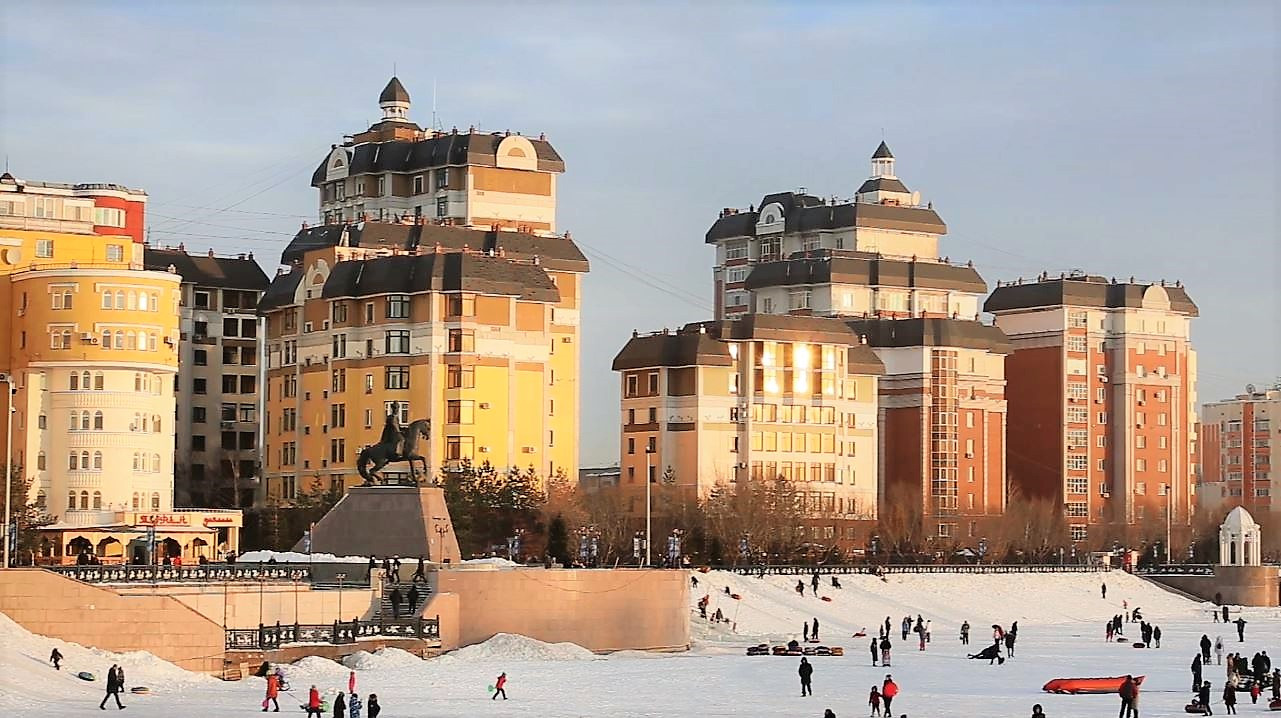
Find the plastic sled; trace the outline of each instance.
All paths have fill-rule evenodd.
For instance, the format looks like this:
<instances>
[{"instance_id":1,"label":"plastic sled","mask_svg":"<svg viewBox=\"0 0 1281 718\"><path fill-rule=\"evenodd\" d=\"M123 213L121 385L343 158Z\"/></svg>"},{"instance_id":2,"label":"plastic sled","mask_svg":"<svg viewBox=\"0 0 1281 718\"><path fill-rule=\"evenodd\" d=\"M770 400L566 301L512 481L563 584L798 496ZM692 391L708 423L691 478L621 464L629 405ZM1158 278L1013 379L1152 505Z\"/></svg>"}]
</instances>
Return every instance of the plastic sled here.
<instances>
[{"instance_id":1,"label":"plastic sled","mask_svg":"<svg viewBox=\"0 0 1281 718\"><path fill-rule=\"evenodd\" d=\"M1063 694L1116 694L1125 680L1124 676L1118 677L1070 678L1060 678L1049 681L1042 688L1044 692ZM1135 683L1141 685L1146 676L1134 676Z\"/></svg>"},{"instance_id":2,"label":"plastic sled","mask_svg":"<svg viewBox=\"0 0 1281 718\"><path fill-rule=\"evenodd\" d=\"M142 695L150 695L151 691L149 687L143 686L135 686L130 689L131 694Z\"/></svg>"},{"instance_id":3,"label":"plastic sled","mask_svg":"<svg viewBox=\"0 0 1281 718\"><path fill-rule=\"evenodd\" d=\"M92 673L87 671L81 671L75 675L82 680L89 681L91 682L96 680L96 676Z\"/></svg>"},{"instance_id":4,"label":"plastic sled","mask_svg":"<svg viewBox=\"0 0 1281 718\"><path fill-rule=\"evenodd\" d=\"M832 601L831 597L825 596L824 596L819 599L825 602L830 602Z\"/></svg>"}]
</instances>

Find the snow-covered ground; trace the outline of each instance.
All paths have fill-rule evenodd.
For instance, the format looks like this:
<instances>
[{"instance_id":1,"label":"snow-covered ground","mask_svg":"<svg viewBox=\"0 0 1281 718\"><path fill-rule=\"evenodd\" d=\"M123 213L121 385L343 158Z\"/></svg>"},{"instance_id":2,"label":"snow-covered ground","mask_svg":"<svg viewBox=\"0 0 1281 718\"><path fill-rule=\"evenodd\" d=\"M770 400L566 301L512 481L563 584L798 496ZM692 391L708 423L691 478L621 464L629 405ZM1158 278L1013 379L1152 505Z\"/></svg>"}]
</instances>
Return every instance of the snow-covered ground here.
<instances>
[{"instance_id":1,"label":"snow-covered ground","mask_svg":"<svg viewBox=\"0 0 1281 718\"><path fill-rule=\"evenodd\" d=\"M707 593L712 606L737 619L737 633L692 617L695 647L690 653L659 655L626 652L600 658L572 645L552 645L505 634L430 662L396 650L355 654L343 664L313 657L286 668L293 694L282 696L282 711L293 712L313 682L329 696L346 686L349 666L357 671L359 694L378 693L385 717L506 716L711 716L758 715L818 718L829 706L842 718L867 715L867 690L891 671L903 691L895 703L895 715L1019 718L1030 714L1032 703L1042 703L1049 718L1096 718L1117 710L1115 696L1055 696L1039 692L1048 678L1134 673L1147 675L1141 702L1143 715L1180 716L1191 684L1188 667L1201 634L1222 635L1229 649L1281 655L1281 610L1245 608L1246 643L1238 644L1234 632L1211 622L1206 608L1129 575L892 575L888 581L859 576L841 577L843 589L832 589L826 577L817 597L795 595L795 577L749 578L714 572L699 575L692 602ZM76 680L74 672L88 669L101 676L118 657L33 636L0 616L0 707L21 715L72 716L96 709L103 685ZM142 653L123 658L129 685L149 685L153 696L124 696L131 716L218 715L259 712L264 686L262 679L226 683L189 674ZM744 645L796 637L802 620L819 618L824 643L846 647L846 657L814 658L814 697L800 699L795 658L744 656ZM871 667L865 640L850 635L865 626L873 633L888 614L895 625L906 614L932 619L933 641L924 654L894 638L893 668ZM1124 599L1163 629L1163 648L1142 650L1103 641L1104 622L1120 609ZM1001 667L966 659L956 634L963 619L973 625L973 651L987 643L991 624L1019 621L1018 655ZM492 702L486 689L500 672L507 672L509 701ZM54 644L67 656L62 673L55 673L46 662ZM1209 666L1205 673L1219 694L1225 673L1220 666ZM1244 697L1241 713L1264 712ZM1099 597L1100 581L1108 582L1108 600ZM740 600L724 595L726 585Z\"/></svg>"}]
</instances>

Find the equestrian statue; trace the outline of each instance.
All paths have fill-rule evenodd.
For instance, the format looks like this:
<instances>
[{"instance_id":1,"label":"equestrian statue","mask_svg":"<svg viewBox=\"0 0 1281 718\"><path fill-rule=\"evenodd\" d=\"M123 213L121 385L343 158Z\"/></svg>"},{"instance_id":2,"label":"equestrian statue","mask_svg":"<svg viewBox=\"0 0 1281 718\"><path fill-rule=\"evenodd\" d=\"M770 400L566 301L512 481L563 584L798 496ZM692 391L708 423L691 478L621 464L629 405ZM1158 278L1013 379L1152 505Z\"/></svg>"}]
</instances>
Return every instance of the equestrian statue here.
<instances>
[{"instance_id":1,"label":"equestrian statue","mask_svg":"<svg viewBox=\"0 0 1281 718\"><path fill-rule=\"evenodd\" d=\"M366 486L375 484L375 480L382 482L382 477L378 472L389 463L403 461L408 463L412 481L416 486L419 482L415 461L421 463L423 475L429 475L427 460L418 450L420 439L430 439L431 423L429 419L416 420L403 427L399 423L399 403L392 402L379 442L362 448L357 457L357 469Z\"/></svg>"}]
</instances>

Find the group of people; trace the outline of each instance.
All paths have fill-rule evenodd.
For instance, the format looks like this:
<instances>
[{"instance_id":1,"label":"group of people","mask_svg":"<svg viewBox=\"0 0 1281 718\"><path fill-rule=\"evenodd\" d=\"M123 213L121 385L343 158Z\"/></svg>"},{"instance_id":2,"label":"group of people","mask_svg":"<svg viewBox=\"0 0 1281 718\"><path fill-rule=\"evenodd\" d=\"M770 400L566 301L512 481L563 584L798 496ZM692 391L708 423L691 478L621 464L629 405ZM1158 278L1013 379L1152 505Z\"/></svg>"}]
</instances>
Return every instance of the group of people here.
<instances>
[{"instance_id":1,"label":"group of people","mask_svg":"<svg viewBox=\"0 0 1281 718\"><path fill-rule=\"evenodd\" d=\"M402 564L401 558L397 555L382 558L381 566L385 580L391 583L399 583ZM425 560L424 556L418 556L416 569L411 579L411 583L426 583L426 571ZM371 580L374 571L379 565L377 558L371 555L368 561L368 568Z\"/></svg>"},{"instance_id":2,"label":"group of people","mask_svg":"<svg viewBox=\"0 0 1281 718\"><path fill-rule=\"evenodd\" d=\"M1015 648L1018 632L1018 621L1013 621L1008 631L998 624L992 624L992 635L993 643L977 653L967 654L968 659L989 660L989 665L994 663L1003 664L1007 656L1013 658L1015 654ZM969 626L968 621L962 625L962 643L968 646ZM1005 656L1002 655L1002 647L1005 651Z\"/></svg>"}]
</instances>

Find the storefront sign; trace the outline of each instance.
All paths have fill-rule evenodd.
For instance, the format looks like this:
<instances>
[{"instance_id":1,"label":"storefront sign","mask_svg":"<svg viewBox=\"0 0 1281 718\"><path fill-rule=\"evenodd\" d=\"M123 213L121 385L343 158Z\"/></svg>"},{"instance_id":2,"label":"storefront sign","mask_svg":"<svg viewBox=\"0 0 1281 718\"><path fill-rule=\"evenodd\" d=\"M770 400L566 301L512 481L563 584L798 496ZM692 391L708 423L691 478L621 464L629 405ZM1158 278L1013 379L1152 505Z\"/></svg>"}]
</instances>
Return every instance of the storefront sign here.
<instances>
[{"instance_id":1,"label":"storefront sign","mask_svg":"<svg viewBox=\"0 0 1281 718\"><path fill-rule=\"evenodd\" d=\"M203 519L204 526L221 525L234 525L234 518L229 516L208 516Z\"/></svg>"},{"instance_id":2,"label":"storefront sign","mask_svg":"<svg viewBox=\"0 0 1281 718\"><path fill-rule=\"evenodd\" d=\"M165 513L158 513L156 514L138 514L137 519L137 525L158 527L161 526L190 526L190 518L188 514Z\"/></svg>"}]
</instances>

